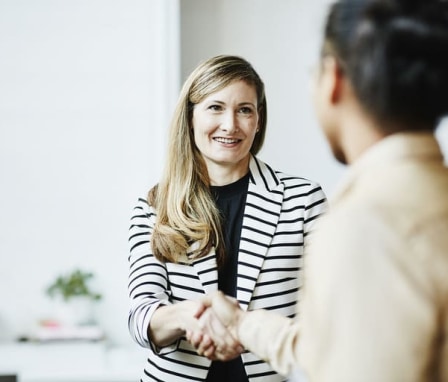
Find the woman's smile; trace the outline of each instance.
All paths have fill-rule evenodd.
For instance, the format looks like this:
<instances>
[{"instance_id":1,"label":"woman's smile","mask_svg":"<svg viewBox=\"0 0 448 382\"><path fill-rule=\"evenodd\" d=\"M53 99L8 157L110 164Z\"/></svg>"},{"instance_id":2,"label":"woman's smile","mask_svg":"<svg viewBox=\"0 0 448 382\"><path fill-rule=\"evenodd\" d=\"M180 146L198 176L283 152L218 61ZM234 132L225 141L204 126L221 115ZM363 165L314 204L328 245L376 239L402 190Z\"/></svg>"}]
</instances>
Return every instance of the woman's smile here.
<instances>
[{"instance_id":1,"label":"woman's smile","mask_svg":"<svg viewBox=\"0 0 448 382\"><path fill-rule=\"evenodd\" d=\"M238 143L242 141L241 139L230 138L217 137L213 138L214 141L227 145L233 145Z\"/></svg>"},{"instance_id":2,"label":"woman's smile","mask_svg":"<svg viewBox=\"0 0 448 382\"><path fill-rule=\"evenodd\" d=\"M236 80L225 87L211 94L194 106L193 121L194 138L196 146L201 153L207 166L209 173L215 169L222 167L239 174L247 174L250 152L258 127L259 120L256 90L253 86L242 80Z\"/></svg>"}]
</instances>

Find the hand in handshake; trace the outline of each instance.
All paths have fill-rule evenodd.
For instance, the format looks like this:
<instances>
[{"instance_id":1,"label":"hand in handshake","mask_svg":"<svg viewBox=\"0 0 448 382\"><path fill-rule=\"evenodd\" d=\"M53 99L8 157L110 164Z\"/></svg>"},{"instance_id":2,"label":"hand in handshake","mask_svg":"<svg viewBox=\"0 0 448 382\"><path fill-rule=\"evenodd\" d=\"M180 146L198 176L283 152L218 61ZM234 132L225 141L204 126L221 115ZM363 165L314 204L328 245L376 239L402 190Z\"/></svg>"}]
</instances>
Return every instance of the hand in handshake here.
<instances>
[{"instance_id":1,"label":"hand in handshake","mask_svg":"<svg viewBox=\"0 0 448 382\"><path fill-rule=\"evenodd\" d=\"M225 295L221 292L218 292L204 297L201 301L204 307L202 311L198 313L197 318L199 321L199 329L195 330L188 330L186 334L188 340L196 349L199 355L203 355L212 360L227 361L235 358L241 354L244 350L238 339L238 325L244 313L240 308L238 302L234 299Z\"/></svg>"}]
</instances>

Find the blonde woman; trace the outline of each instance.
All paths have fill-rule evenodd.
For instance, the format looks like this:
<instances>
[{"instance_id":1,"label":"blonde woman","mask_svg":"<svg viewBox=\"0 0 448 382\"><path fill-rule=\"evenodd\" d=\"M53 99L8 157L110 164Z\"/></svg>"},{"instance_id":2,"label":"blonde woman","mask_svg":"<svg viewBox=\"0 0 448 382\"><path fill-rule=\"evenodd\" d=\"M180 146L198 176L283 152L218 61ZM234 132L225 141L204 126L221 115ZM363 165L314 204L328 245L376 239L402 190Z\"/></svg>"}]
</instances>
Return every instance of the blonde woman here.
<instances>
[{"instance_id":1,"label":"blonde woman","mask_svg":"<svg viewBox=\"0 0 448 382\"><path fill-rule=\"evenodd\" d=\"M263 144L266 131L267 109L263 82L250 63L237 56L217 56L205 61L196 68L184 84L171 125L166 167L160 182L149 191L148 197L139 200L131 219L129 268L129 293L131 305L129 317L130 333L137 343L148 349L148 358L140 381L281 381L285 380L266 363L253 354L245 351L223 326L215 328L228 343L218 349L207 335L199 341L187 341L186 333L200 331L199 319L204 310L200 298L219 289L228 295L234 296L244 310L267 309L287 317L294 317L297 295L302 283L302 262L308 235L317 219L326 209L326 199L321 187L313 181L274 170L256 156ZM192 345L201 342L200 352Z\"/></svg>"}]
</instances>

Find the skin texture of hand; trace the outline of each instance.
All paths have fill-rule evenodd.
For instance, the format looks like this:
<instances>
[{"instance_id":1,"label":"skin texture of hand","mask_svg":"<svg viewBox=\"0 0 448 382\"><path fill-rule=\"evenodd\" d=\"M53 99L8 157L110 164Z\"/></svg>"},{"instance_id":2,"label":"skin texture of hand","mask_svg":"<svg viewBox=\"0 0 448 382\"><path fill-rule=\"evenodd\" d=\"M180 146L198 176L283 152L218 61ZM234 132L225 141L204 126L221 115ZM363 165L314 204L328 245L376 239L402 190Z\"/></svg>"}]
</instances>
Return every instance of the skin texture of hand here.
<instances>
[{"instance_id":1,"label":"skin texture of hand","mask_svg":"<svg viewBox=\"0 0 448 382\"><path fill-rule=\"evenodd\" d=\"M160 347L167 346L173 343L188 332L202 333L198 317L205 311L206 307L202 301L185 300L179 303L165 306L161 306L154 312L149 329L149 336L155 345ZM204 351L213 345L212 341L204 335L202 347Z\"/></svg>"},{"instance_id":2,"label":"skin texture of hand","mask_svg":"<svg viewBox=\"0 0 448 382\"><path fill-rule=\"evenodd\" d=\"M210 308L200 315L199 322L205 336L209 337L214 342L215 349L213 353L210 353L204 350L204 355L213 360L227 361L235 358L241 354L244 350L241 345L221 322L217 317L212 309ZM207 346L207 342L198 346L198 350L201 351L203 346Z\"/></svg>"},{"instance_id":3,"label":"skin texture of hand","mask_svg":"<svg viewBox=\"0 0 448 382\"><path fill-rule=\"evenodd\" d=\"M239 323L243 319L245 312L240 308L237 300L231 297L225 295L220 291L218 291L213 294L209 295L207 298L202 300L203 304L207 307L213 309L213 311L224 327L226 327L235 339L238 339L238 335Z\"/></svg>"},{"instance_id":4,"label":"skin texture of hand","mask_svg":"<svg viewBox=\"0 0 448 382\"><path fill-rule=\"evenodd\" d=\"M193 344L199 353L213 360L227 361L233 359L242 353L244 349L236 338L236 332L231 324L227 326L223 324L223 320L228 323L233 322L235 314L243 313L240 309L237 301L219 292L206 297L202 300L204 306L209 307L198 316L201 329L199 332L187 332L187 338ZM215 304L222 317L218 317L217 313L215 309ZM215 346L210 346L210 340Z\"/></svg>"}]
</instances>

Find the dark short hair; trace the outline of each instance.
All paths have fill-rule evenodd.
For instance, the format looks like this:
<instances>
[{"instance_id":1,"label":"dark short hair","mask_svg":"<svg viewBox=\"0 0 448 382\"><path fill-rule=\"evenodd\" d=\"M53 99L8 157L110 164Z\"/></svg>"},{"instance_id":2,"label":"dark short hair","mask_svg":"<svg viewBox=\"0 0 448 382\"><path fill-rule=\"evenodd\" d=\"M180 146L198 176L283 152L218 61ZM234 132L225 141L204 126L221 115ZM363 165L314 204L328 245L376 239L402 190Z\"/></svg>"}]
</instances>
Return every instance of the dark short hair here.
<instances>
[{"instance_id":1,"label":"dark short hair","mask_svg":"<svg viewBox=\"0 0 448 382\"><path fill-rule=\"evenodd\" d=\"M404 125L409 129L434 129L441 118L448 113L448 1L440 0L341 0L334 3L330 8L325 27L325 39L322 54L333 54L339 62L344 73L349 79L360 102L370 113L380 121Z\"/></svg>"}]
</instances>

